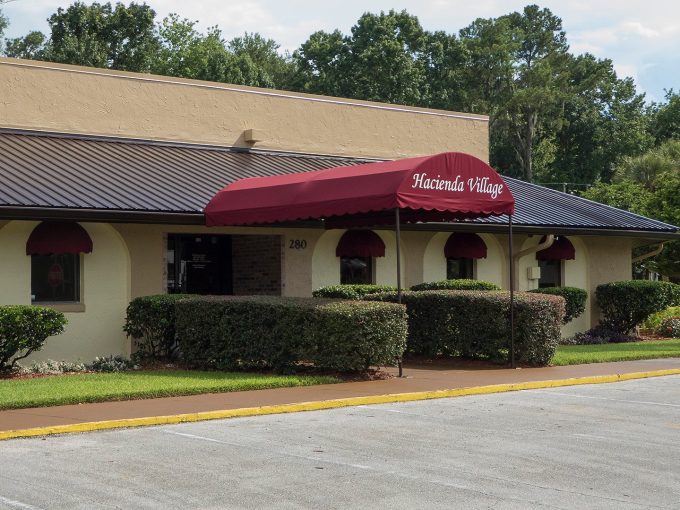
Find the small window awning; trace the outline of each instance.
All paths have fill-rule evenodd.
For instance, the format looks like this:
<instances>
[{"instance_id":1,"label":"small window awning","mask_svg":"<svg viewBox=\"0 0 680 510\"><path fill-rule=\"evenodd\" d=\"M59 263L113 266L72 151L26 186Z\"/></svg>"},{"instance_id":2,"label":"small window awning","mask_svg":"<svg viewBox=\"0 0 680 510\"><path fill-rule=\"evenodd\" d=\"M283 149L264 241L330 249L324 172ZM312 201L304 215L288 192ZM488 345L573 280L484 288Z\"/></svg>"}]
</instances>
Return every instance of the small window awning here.
<instances>
[{"instance_id":1,"label":"small window awning","mask_svg":"<svg viewBox=\"0 0 680 510\"><path fill-rule=\"evenodd\" d=\"M514 214L514 198L501 177L487 164L478 158L464 153L451 152L431 156L334 168L296 174L241 179L225 187L214 196L205 209L207 226L262 224L311 219L326 219L326 226L341 227L391 224L393 220L393 210L401 210L401 222L448 221L508 214ZM343 220L333 224L333 218Z\"/></svg>"},{"instance_id":2,"label":"small window awning","mask_svg":"<svg viewBox=\"0 0 680 510\"><path fill-rule=\"evenodd\" d=\"M36 226L30 235L26 245L26 255L35 255L72 254L87 253L91 253L93 249L93 243L87 231L80 225L74 222L51 222L43 222Z\"/></svg>"},{"instance_id":3,"label":"small window awning","mask_svg":"<svg viewBox=\"0 0 680 510\"><path fill-rule=\"evenodd\" d=\"M336 248L336 257L385 257L385 245L381 238L374 232L370 230L348 230L341 237Z\"/></svg>"},{"instance_id":4,"label":"small window awning","mask_svg":"<svg viewBox=\"0 0 680 510\"><path fill-rule=\"evenodd\" d=\"M487 247L485 243L479 235L472 233L454 233L449 236L444 248L444 253L446 258L455 258L478 259L487 257Z\"/></svg>"},{"instance_id":5,"label":"small window awning","mask_svg":"<svg viewBox=\"0 0 680 510\"><path fill-rule=\"evenodd\" d=\"M573 245L566 237L561 236L556 238L551 246L543 250L536 252L536 260L575 260L575 249ZM545 235L540 241L540 243L545 242Z\"/></svg>"}]
</instances>

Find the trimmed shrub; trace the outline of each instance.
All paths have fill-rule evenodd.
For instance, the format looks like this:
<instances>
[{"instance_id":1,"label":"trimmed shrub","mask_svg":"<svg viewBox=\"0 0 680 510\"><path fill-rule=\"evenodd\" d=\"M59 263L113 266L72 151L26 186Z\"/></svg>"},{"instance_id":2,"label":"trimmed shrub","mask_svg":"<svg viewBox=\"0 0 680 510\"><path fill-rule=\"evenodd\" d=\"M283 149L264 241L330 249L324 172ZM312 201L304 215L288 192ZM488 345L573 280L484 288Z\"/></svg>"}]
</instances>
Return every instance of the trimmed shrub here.
<instances>
[{"instance_id":1,"label":"trimmed shrub","mask_svg":"<svg viewBox=\"0 0 680 510\"><path fill-rule=\"evenodd\" d=\"M48 337L62 333L67 322L63 313L49 308L23 305L11 305L7 306L0 306L0 371L12 370L18 361L25 358L33 352L39 351Z\"/></svg>"},{"instance_id":2,"label":"trimmed shrub","mask_svg":"<svg viewBox=\"0 0 680 510\"><path fill-rule=\"evenodd\" d=\"M312 292L313 297L322 298L330 298L356 300L361 299L364 295L374 293L396 291L396 287L386 285L366 284L341 284L339 285L335 285L322 287Z\"/></svg>"},{"instance_id":3,"label":"trimmed shrub","mask_svg":"<svg viewBox=\"0 0 680 510\"><path fill-rule=\"evenodd\" d=\"M534 293L560 296L564 298L566 303L566 309L563 323L566 324L584 313L587 299L587 292L586 290L574 287L546 287L548 288L536 289L528 292Z\"/></svg>"},{"instance_id":4,"label":"trimmed shrub","mask_svg":"<svg viewBox=\"0 0 680 510\"><path fill-rule=\"evenodd\" d=\"M602 312L601 324L619 333L627 334L655 312L659 312L670 306L680 305L680 286L669 282L637 280L615 282L601 285L596 288L596 296L598 304Z\"/></svg>"},{"instance_id":5,"label":"trimmed shrub","mask_svg":"<svg viewBox=\"0 0 680 510\"><path fill-rule=\"evenodd\" d=\"M621 343L634 342L639 340L639 338L633 335L629 335L618 332L602 325L598 325L584 332L577 333L572 337L561 340L561 343L565 345L590 345L612 343Z\"/></svg>"},{"instance_id":6,"label":"trimmed shrub","mask_svg":"<svg viewBox=\"0 0 680 510\"><path fill-rule=\"evenodd\" d=\"M260 368L273 368L280 371L291 371L300 362L311 363L319 368L346 371L364 370L371 366L391 364L397 361L404 351L406 343L406 312L404 306L385 303L372 303L316 299L252 296L230 297L205 297L188 299L176 302L177 334L180 351L185 359L192 364L225 369Z\"/></svg>"},{"instance_id":7,"label":"trimmed shrub","mask_svg":"<svg viewBox=\"0 0 680 510\"><path fill-rule=\"evenodd\" d=\"M88 369L94 372L116 373L126 371L132 369L134 366L133 362L120 355L110 355L108 356L96 357L92 362L87 365Z\"/></svg>"},{"instance_id":8,"label":"trimmed shrub","mask_svg":"<svg viewBox=\"0 0 680 510\"><path fill-rule=\"evenodd\" d=\"M672 317L680 317L680 306L671 306L659 312L654 313L647 318L642 324L641 327L652 330L656 331L660 327L662 322L666 319Z\"/></svg>"},{"instance_id":9,"label":"trimmed shrub","mask_svg":"<svg viewBox=\"0 0 680 510\"><path fill-rule=\"evenodd\" d=\"M673 317L669 317L663 320L659 326L655 331L659 335L666 337L673 338L680 338L680 316Z\"/></svg>"},{"instance_id":10,"label":"trimmed shrub","mask_svg":"<svg viewBox=\"0 0 680 510\"><path fill-rule=\"evenodd\" d=\"M175 303L179 300L192 296L185 294L163 294L139 297L132 300L126 309L126 320L123 329L128 336L134 339L138 357L151 359L168 358L172 357L176 340L175 327Z\"/></svg>"},{"instance_id":11,"label":"trimmed shrub","mask_svg":"<svg viewBox=\"0 0 680 510\"><path fill-rule=\"evenodd\" d=\"M509 319L510 305L509 292L459 291L442 291L405 292L401 300L407 306L409 332L407 350L412 353L430 356L442 355L489 359L498 361L507 359L510 338ZM560 339L560 326L563 320L565 305L563 297L523 293L515 293L515 355L518 362L533 365L545 365L550 362ZM397 300L396 292L365 296L366 300L388 301L392 302Z\"/></svg>"},{"instance_id":12,"label":"trimmed shrub","mask_svg":"<svg viewBox=\"0 0 680 510\"><path fill-rule=\"evenodd\" d=\"M412 286L410 290L415 291L438 290L472 290L487 291L500 290L500 287L493 283L481 280L461 279L450 279L439 281L422 283Z\"/></svg>"}]
</instances>

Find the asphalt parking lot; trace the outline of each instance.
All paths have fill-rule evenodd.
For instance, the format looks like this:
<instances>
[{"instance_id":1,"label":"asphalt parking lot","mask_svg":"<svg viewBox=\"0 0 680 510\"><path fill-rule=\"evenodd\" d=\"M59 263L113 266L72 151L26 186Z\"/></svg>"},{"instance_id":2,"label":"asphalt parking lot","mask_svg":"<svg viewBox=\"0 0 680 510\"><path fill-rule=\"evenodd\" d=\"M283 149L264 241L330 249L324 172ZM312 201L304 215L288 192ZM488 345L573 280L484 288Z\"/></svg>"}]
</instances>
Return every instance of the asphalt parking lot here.
<instances>
[{"instance_id":1,"label":"asphalt parking lot","mask_svg":"<svg viewBox=\"0 0 680 510\"><path fill-rule=\"evenodd\" d=\"M626 382L341 409L42 438L12 440L0 443L0 508L31 510L59 508L469 508L554 508L595 509L680 508L680 375Z\"/></svg>"}]
</instances>

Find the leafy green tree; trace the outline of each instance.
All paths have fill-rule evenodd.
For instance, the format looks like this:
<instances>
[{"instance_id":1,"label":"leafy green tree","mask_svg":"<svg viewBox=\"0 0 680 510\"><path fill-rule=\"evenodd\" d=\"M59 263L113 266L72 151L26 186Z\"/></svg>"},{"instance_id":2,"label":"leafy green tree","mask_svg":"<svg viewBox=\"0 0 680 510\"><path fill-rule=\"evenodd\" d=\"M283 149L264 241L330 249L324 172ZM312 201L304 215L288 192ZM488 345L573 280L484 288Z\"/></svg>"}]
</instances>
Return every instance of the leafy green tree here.
<instances>
[{"instance_id":1,"label":"leafy green tree","mask_svg":"<svg viewBox=\"0 0 680 510\"><path fill-rule=\"evenodd\" d=\"M478 87L470 105L472 110L486 109L490 116L492 163L507 173L512 173L530 181L534 178L535 172L551 164L554 159L554 144L550 137L564 100L563 91L566 84L565 64L568 58L568 47L560 19L549 10L530 4L521 12L516 12L494 19L478 19L460 32L461 39L471 53L468 86Z\"/></svg>"},{"instance_id":2,"label":"leafy green tree","mask_svg":"<svg viewBox=\"0 0 680 510\"><path fill-rule=\"evenodd\" d=\"M10 57L26 59L45 59L45 47L46 37L41 31L32 31L25 36L6 40L6 45L5 52L6 56Z\"/></svg>"},{"instance_id":3,"label":"leafy green tree","mask_svg":"<svg viewBox=\"0 0 680 510\"><path fill-rule=\"evenodd\" d=\"M666 104L653 105L651 131L655 138L657 145L669 139L680 139L680 94L671 89L666 92Z\"/></svg>"},{"instance_id":4,"label":"leafy green tree","mask_svg":"<svg viewBox=\"0 0 680 510\"><path fill-rule=\"evenodd\" d=\"M568 59L568 80L559 121L556 125L555 140L556 153L554 161L541 177L541 181L552 181L582 183L592 183L600 180L609 181L612 177L613 169L623 158L638 155L651 146L652 140L647 130L648 125L643 95L637 93L631 79L618 79L610 59L599 60L589 53Z\"/></svg>"},{"instance_id":5,"label":"leafy green tree","mask_svg":"<svg viewBox=\"0 0 680 510\"><path fill-rule=\"evenodd\" d=\"M293 86L296 68L289 54L281 55L279 51L280 45L271 39L267 39L256 33L246 33L241 37L237 37L228 42L227 47L237 59L256 67L261 75L261 80L279 88L288 89Z\"/></svg>"},{"instance_id":6,"label":"leafy green tree","mask_svg":"<svg viewBox=\"0 0 680 510\"><path fill-rule=\"evenodd\" d=\"M601 182L581 193L582 197L618 208L639 214L644 215L648 214L653 196L652 192L646 189L639 184L630 180L625 180L618 183L611 184Z\"/></svg>"},{"instance_id":7,"label":"leafy green tree","mask_svg":"<svg viewBox=\"0 0 680 510\"><path fill-rule=\"evenodd\" d=\"M204 80L264 87L274 87L273 78L267 73L266 69L254 61L248 50L252 50L255 57L264 58L264 50L257 55L255 51L258 44L268 43L259 36L251 35L245 43L243 38L236 44L241 44L236 52L230 50L218 27L210 27L205 35L200 33L195 28L196 22L181 18L176 14L172 14L161 22L158 28L160 47L151 65L151 71L157 74Z\"/></svg>"},{"instance_id":8,"label":"leafy green tree","mask_svg":"<svg viewBox=\"0 0 680 510\"><path fill-rule=\"evenodd\" d=\"M7 17L5 17L2 11L2 9L0 9L0 54L2 54L3 50L3 38L5 30L7 29L9 25L9 21Z\"/></svg>"},{"instance_id":9,"label":"leafy green tree","mask_svg":"<svg viewBox=\"0 0 680 510\"><path fill-rule=\"evenodd\" d=\"M102 4L95 2L90 5L77 1L66 9L60 8L48 20L51 33L44 52L44 57L51 61L123 70L145 72L149 70L152 58L159 48L154 25L155 13L148 5L131 2L128 7L118 2L114 7L109 3Z\"/></svg>"},{"instance_id":10,"label":"leafy green tree","mask_svg":"<svg viewBox=\"0 0 680 510\"><path fill-rule=\"evenodd\" d=\"M417 18L404 11L398 12L392 10L387 13L382 12L378 15L367 13L361 16L351 30L351 36L344 36L337 30L331 33L320 31L313 34L292 56L299 70L298 88L305 91L361 99L413 105L425 103L425 82L427 61L422 55L427 45L428 38Z\"/></svg>"}]
</instances>

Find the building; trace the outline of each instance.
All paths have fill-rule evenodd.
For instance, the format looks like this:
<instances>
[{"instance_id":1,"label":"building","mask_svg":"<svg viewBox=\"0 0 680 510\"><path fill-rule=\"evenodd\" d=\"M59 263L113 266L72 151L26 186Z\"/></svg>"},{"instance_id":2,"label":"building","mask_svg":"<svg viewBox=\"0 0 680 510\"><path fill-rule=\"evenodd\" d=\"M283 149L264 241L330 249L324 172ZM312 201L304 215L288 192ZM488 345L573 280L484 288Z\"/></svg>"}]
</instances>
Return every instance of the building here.
<instances>
[{"instance_id":1,"label":"building","mask_svg":"<svg viewBox=\"0 0 680 510\"><path fill-rule=\"evenodd\" d=\"M33 357L89 360L101 354L129 354L131 346L121 330L128 301L137 296L168 292L309 296L314 288L347 280L395 284L395 233L391 230L374 230L374 234L346 234L344 230L327 230L318 222L302 222L276 227L206 227L202 209L224 185L244 177L273 175L455 151L488 161L488 118L475 115L31 61L0 58L0 304L46 304L67 313L68 330ZM597 284L631 278L632 249L646 245L651 253L661 241L678 238L677 227L517 180L505 179L516 200L515 231L515 279L519 291L550 285L571 285L589 290L587 313L564 328L565 336L597 322L599 312L592 297ZM433 223L404 226L401 246L404 286L453 277L474 277L509 287L506 219L489 218L462 223ZM384 245L384 256L370 257L351 251L354 245L373 242Z\"/></svg>"}]
</instances>

